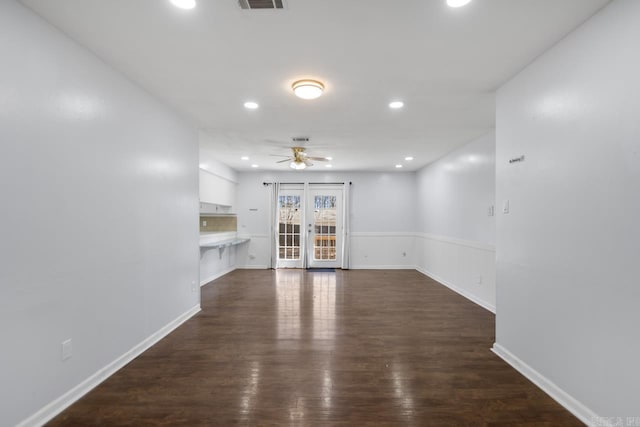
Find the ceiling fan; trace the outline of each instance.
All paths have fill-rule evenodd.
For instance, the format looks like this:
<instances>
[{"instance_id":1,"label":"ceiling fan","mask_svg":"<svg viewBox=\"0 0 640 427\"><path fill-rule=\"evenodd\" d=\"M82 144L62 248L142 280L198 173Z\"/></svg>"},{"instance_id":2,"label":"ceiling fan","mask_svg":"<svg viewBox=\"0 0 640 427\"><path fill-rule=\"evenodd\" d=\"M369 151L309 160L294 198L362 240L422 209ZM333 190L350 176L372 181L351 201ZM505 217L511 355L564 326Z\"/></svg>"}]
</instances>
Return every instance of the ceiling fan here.
<instances>
[{"instance_id":1,"label":"ceiling fan","mask_svg":"<svg viewBox=\"0 0 640 427\"><path fill-rule=\"evenodd\" d=\"M290 162L290 167L297 170L301 170L314 165L309 160L320 161L328 161L329 159L322 157L314 157L308 156L306 152L304 147L295 146L297 147L291 147L293 153L291 156L271 155L278 157L286 157L286 158L275 163L281 163Z\"/></svg>"}]
</instances>

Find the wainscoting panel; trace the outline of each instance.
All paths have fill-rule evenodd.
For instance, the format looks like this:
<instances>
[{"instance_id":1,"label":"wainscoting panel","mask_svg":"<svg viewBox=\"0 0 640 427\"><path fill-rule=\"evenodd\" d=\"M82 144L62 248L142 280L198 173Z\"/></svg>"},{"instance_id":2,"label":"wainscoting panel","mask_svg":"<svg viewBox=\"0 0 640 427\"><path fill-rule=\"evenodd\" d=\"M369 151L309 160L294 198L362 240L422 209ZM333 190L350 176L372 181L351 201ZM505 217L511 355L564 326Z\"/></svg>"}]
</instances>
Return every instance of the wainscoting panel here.
<instances>
[{"instance_id":1,"label":"wainscoting panel","mask_svg":"<svg viewBox=\"0 0 640 427\"><path fill-rule=\"evenodd\" d=\"M268 269L270 265L270 249L271 241L269 235L255 234L243 236L252 239L248 243L237 246L236 261L236 267L243 269Z\"/></svg>"},{"instance_id":2,"label":"wainscoting panel","mask_svg":"<svg viewBox=\"0 0 640 427\"><path fill-rule=\"evenodd\" d=\"M483 307L495 313L495 284L496 280L495 265L495 250L493 246L480 243L421 233L416 233L415 238L415 264L417 270L441 283Z\"/></svg>"},{"instance_id":3,"label":"wainscoting panel","mask_svg":"<svg viewBox=\"0 0 640 427\"><path fill-rule=\"evenodd\" d=\"M414 247L415 233L405 233L385 232L383 233L355 232L351 234L351 268L356 269L415 269L414 256Z\"/></svg>"}]
</instances>

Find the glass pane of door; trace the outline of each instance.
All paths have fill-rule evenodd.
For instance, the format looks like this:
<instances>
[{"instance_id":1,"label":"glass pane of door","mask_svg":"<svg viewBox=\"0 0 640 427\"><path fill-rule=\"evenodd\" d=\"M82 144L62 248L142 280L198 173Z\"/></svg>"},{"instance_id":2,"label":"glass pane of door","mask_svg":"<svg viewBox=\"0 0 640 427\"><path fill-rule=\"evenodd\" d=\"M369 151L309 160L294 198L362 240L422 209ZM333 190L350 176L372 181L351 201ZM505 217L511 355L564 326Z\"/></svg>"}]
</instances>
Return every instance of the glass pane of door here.
<instances>
[{"instance_id":1,"label":"glass pane of door","mask_svg":"<svg viewBox=\"0 0 640 427\"><path fill-rule=\"evenodd\" d=\"M336 209L337 197L332 195L316 195L314 198L314 231L313 252L314 260L336 260Z\"/></svg>"},{"instance_id":2,"label":"glass pane of door","mask_svg":"<svg viewBox=\"0 0 640 427\"><path fill-rule=\"evenodd\" d=\"M302 214L301 203L301 195L279 195L279 202L278 240L279 243L278 254L278 260L301 260L301 238L300 238Z\"/></svg>"}]
</instances>

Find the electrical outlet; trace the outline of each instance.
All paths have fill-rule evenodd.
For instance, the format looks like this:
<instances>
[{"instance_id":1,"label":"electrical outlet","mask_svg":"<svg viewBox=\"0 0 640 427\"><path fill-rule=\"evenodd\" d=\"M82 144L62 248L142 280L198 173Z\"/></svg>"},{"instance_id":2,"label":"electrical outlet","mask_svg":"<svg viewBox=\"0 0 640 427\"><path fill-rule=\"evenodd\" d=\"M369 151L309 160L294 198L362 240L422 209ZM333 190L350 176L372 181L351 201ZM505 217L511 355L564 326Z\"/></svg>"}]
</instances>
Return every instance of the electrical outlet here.
<instances>
[{"instance_id":1,"label":"electrical outlet","mask_svg":"<svg viewBox=\"0 0 640 427\"><path fill-rule=\"evenodd\" d=\"M191 284L191 290L192 292L196 292L197 288L196 285L196 281L192 281Z\"/></svg>"},{"instance_id":2,"label":"electrical outlet","mask_svg":"<svg viewBox=\"0 0 640 427\"><path fill-rule=\"evenodd\" d=\"M489 217L494 216L494 205L490 205L487 212Z\"/></svg>"},{"instance_id":3,"label":"electrical outlet","mask_svg":"<svg viewBox=\"0 0 640 427\"><path fill-rule=\"evenodd\" d=\"M476 283L478 284L482 284L483 280L483 277L480 275L476 277Z\"/></svg>"},{"instance_id":4,"label":"electrical outlet","mask_svg":"<svg viewBox=\"0 0 640 427\"><path fill-rule=\"evenodd\" d=\"M62 361L64 361L72 357L72 341L73 340L69 339L61 343L61 346L62 350L61 357Z\"/></svg>"}]
</instances>

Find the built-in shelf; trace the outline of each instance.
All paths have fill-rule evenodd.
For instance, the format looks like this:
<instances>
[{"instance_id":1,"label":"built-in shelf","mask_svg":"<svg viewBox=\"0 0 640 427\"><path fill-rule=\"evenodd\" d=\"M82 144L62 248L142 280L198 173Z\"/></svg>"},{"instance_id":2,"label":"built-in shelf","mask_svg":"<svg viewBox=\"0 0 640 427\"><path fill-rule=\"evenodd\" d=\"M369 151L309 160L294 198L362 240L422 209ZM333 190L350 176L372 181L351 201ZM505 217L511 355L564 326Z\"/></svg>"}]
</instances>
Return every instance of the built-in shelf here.
<instances>
[{"instance_id":1,"label":"built-in shelf","mask_svg":"<svg viewBox=\"0 0 640 427\"><path fill-rule=\"evenodd\" d=\"M224 252L225 248L242 244L250 241L250 238L235 238L213 242L208 243L200 244L200 249L212 249L219 248L219 258L221 259Z\"/></svg>"},{"instance_id":2,"label":"built-in shelf","mask_svg":"<svg viewBox=\"0 0 640 427\"><path fill-rule=\"evenodd\" d=\"M233 238L235 239L230 239L213 242L201 244L199 248L221 248L238 245L247 242L251 240L248 238Z\"/></svg>"}]
</instances>

